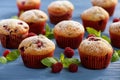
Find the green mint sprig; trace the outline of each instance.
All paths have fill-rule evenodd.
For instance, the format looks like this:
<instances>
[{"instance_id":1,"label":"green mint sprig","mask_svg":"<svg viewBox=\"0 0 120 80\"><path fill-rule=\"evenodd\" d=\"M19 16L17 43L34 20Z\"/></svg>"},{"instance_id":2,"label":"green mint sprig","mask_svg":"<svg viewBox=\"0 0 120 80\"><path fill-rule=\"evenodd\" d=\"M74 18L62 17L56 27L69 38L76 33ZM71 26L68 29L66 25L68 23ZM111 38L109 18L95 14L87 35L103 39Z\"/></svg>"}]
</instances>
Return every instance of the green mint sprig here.
<instances>
[{"instance_id":1,"label":"green mint sprig","mask_svg":"<svg viewBox=\"0 0 120 80\"><path fill-rule=\"evenodd\" d=\"M18 50L14 50L10 52L6 57L7 61L12 61L16 60L19 56L20 54Z\"/></svg>"},{"instance_id":2,"label":"green mint sprig","mask_svg":"<svg viewBox=\"0 0 120 80\"><path fill-rule=\"evenodd\" d=\"M48 24L46 24L45 29L46 31L45 36L50 39L53 39L54 38L53 29L52 30Z\"/></svg>"},{"instance_id":3,"label":"green mint sprig","mask_svg":"<svg viewBox=\"0 0 120 80\"><path fill-rule=\"evenodd\" d=\"M111 62L115 62L119 60L120 58L120 50L115 50L112 57Z\"/></svg>"},{"instance_id":4,"label":"green mint sprig","mask_svg":"<svg viewBox=\"0 0 120 80\"><path fill-rule=\"evenodd\" d=\"M105 35L101 35L101 37L110 43L111 43L111 41L109 37Z\"/></svg>"},{"instance_id":5,"label":"green mint sprig","mask_svg":"<svg viewBox=\"0 0 120 80\"><path fill-rule=\"evenodd\" d=\"M74 63L75 64L79 65L80 63L79 59L75 58L65 58L64 54L62 52L60 56L60 61L63 65L64 68L68 68L70 64Z\"/></svg>"},{"instance_id":6,"label":"green mint sprig","mask_svg":"<svg viewBox=\"0 0 120 80\"><path fill-rule=\"evenodd\" d=\"M92 34L96 36L96 37L100 37L109 42L110 44L111 42L111 41L109 37L105 35L102 34L101 31L98 31L93 28L89 27L86 28L86 29L88 33L88 34Z\"/></svg>"},{"instance_id":7,"label":"green mint sprig","mask_svg":"<svg viewBox=\"0 0 120 80\"><path fill-rule=\"evenodd\" d=\"M43 65L48 66L46 67L51 67L53 63L54 64L58 62L58 60L56 58L52 57L48 57L46 58L45 58L41 61Z\"/></svg>"},{"instance_id":8,"label":"green mint sprig","mask_svg":"<svg viewBox=\"0 0 120 80\"><path fill-rule=\"evenodd\" d=\"M2 56L0 56L0 63L2 64L6 64L7 62L11 62L16 60L19 56L20 54L18 50L12 50L6 57Z\"/></svg>"},{"instance_id":9,"label":"green mint sprig","mask_svg":"<svg viewBox=\"0 0 120 80\"><path fill-rule=\"evenodd\" d=\"M116 51L118 54L120 58L120 50L116 50Z\"/></svg>"},{"instance_id":10,"label":"green mint sprig","mask_svg":"<svg viewBox=\"0 0 120 80\"><path fill-rule=\"evenodd\" d=\"M1 56L0 59L0 63L5 64L7 63L7 59L3 56Z\"/></svg>"},{"instance_id":11,"label":"green mint sprig","mask_svg":"<svg viewBox=\"0 0 120 80\"><path fill-rule=\"evenodd\" d=\"M18 19L18 16L13 16L10 18L14 19Z\"/></svg>"},{"instance_id":12,"label":"green mint sprig","mask_svg":"<svg viewBox=\"0 0 120 80\"><path fill-rule=\"evenodd\" d=\"M65 58L64 54L62 53L61 52L60 59L59 60L53 57L49 57L45 58L41 61L42 64L48 67L49 67L53 66L51 65L58 62L61 62L62 63L64 68L68 68L70 64L74 63L75 64L79 65L80 63L79 59L75 58Z\"/></svg>"},{"instance_id":13,"label":"green mint sprig","mask_svg":"<svg viewBox=\"0 0 120 80\"><path fill-rule=\"evenodd\" d=\"M120 51L119 49L119 53L117 50L115 50L112 56L111 62L115 62L119 60L120 56L119 57Z\"/></svg>"},{"instance_id":14,"label":"green mint sprig","mask_svg":"<svg viewBox=\"0 0 120 80\"><path fill-rule=\"evenodd\" d=\"M101 35L101 31L98 31L93 28L89 27L86 28L86 29L89 34L93 34L98 37L102 36Z\"/></svg>"}]
</instances>

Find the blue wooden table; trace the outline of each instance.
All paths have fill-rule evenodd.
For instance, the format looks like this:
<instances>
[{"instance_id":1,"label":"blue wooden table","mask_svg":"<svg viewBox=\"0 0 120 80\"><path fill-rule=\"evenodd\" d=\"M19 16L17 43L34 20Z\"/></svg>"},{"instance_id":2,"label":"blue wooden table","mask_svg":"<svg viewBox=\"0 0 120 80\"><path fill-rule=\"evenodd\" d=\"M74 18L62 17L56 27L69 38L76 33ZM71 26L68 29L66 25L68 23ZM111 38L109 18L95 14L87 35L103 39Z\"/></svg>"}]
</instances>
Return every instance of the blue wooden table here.
<instances>
[{"instance_id":1,"label":"blue wooden table","mask_svg":"<svg viewBox=\"0 0 120 80\"><path fill-rule=\"evenodd\" d=\"M120 80L120 61L115 62L110 64L106 69L98 70L93 70L87 69L83 67L80 65L77 73L72 73L65 69L64 69L59 73L55 73L57 74L51 73L51 72L50 68L42 69L34 69L26 68L23 64L21 57L19 57L16 61L5 64L0 64L0 80ZM18 12L16 4L16 0L0 0L0 19L12 18L10 17L17 15ZM77 21L81 23L80 14L86 9L92 6L90 0L69 0L74 4L75 8L72 19ZM110 24L111 24L114 17L120 17L120 0L117 6L114 14L110 19L107 25L107 27L103 33L104 34L109 35L108 32L108 28ZM41 10L45 11L47 14L47 7L50 2L55 1L53 0L42 0L41 3ZM61 49L56 46L55 55L55 57L59 57L60 53L63 52L63 49ZM0 44L0 56L1 56L4 50L5 50ZM76 48L74 57L79 58L78 54L78 50ZM51 27L55 27L49 21L48 19L48 23ZM53 41L55 42L54 39Z\"/></svg>"}]
</instances>

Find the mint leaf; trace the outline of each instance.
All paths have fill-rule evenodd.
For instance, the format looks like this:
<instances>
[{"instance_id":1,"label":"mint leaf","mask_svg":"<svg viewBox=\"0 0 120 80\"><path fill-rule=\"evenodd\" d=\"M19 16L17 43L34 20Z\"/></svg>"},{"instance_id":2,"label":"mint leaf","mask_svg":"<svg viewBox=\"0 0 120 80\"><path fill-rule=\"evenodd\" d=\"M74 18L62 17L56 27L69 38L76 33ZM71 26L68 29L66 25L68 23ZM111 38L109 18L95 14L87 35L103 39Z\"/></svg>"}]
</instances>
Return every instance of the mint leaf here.
<instances>
[{"instance_id":1,"label":"mint leaf","mask_svg":"<svg viewBox=\"0 0 120 80\"><path fill-rule=\"evenodd\" d=\"M111 61L112 62L118 61L119 60L119 56L117 51L114 51Z\"/></svg>"},{"instance_id":2,"label":"mint leaf","mask_svg":"<svg viewBox=\"0 0 120 80\"><path fill-rule=\"evenodd\" d=\"M76 58L65 58L62 63L63 65L63 67L68 68L70 64L74 63L75 64L79 65L80 63L80 61Z\"/></svg>"},{"instance_id":3,"label":"mint leaf","mask_svg":"<svg viewBox=\"0 0 120 80\"><path fill-rule=\"evenodd\" d=\"M41 63L46 66L49 67L51 67L53 63L54 64L58 62L59 61L55 58L51 57L47 57L47 58L42 59Z\"/></svg>"},{"instance_id":4,"label":"mint leaf","mask_svg":"<svg viewBox=\"0 0 120 80\"><path fill-rule=\"evenodd\" d=\"M53 32L51 32L45 35L45 36L50 39L53 39L54 37Z\"/></svg>"},{"instance_id":5,"label":"mint leaf","mask_svg":"<svg viewBox=\"0 0 120 80\"><path fill-rule=\"evenodd\" d=\"M52 30L48 24L46 24L45 28L46 32L45 36L50 39L53 39L54 38L53 29Z\"/></svg>"},{"instance_id":6,"label":"mint leaf","mask_svg":"<svg viewBox=\"0 0 120 80\"><path fill-rule=\"evenodd\" d=\"M14 19L18 19L18 16L13 16L10 18Z\"/></svg>"},{"instance_id":7,"label":"mint leaf","mask_svg":"<svg viewBox=\"0 0 120 80\"><path fill-rule=\"evenodd\" d=\"M45 28L46 30L47 35L51 30L49 25L47 24L46 24Z\"/></svg>"},{"instance_id":8,"label":"mint leaf","mask_svg":"<svg viewBox=\"0 0 120 80\"><path fill-rule=\"evenodd\" d=\"M100 36L105 40L109 42L110 44L111 42L111 41L109 37L105 35Z\"/></svg>"},{"instance_id":9,"label":"mint leaf","mask_svg":"<svg viewBox=\"0 0 120 80\"><path fill-rule=\"evenodd\" d=\"M0 63L5 64L7 63L7 59L3 56L1 56L0 59Z\"/></svg>"},{"instance_id":10,"label":"mint leaf","mask_svg":"<svg viewBox=\"0 0 120 80\"><path fill-rule=\"evenodd\" d=\"M10 52L6 57L6 58L8 61L12 61L16 60L19 56L20 54L18 50L14 50Z\"/></svg>"},{"instance_id":11,"label":"mint leaf","mask_svg":"<svg viewBox=\"0 0 120 80\"><path fill-rule=\"evenodd\" d=\"M116 50L116 51L118 54L120 58L120 50Z\"/></svg>"},{"instance_id":12,"label":"mint leaf","mask_svg":"<svg viewBox=\"0 0 120 80\"><path fill-rule=\"evenodd\" d=\"M93 28L87 27L86 29L89 34L93 34L98 37L102 36L101 35L101 31L98 31Z\"/></svg>"},{"instance_id":13,"label":"mint leaf","mask_svg":"<svg viewBox=\"0 0 120 80\"><path fill-rule=\"evenodd\" d=\"M61 53L60 56L60 62L63 62L65 57L63 53Z\"/></svg>"}]
</instances>

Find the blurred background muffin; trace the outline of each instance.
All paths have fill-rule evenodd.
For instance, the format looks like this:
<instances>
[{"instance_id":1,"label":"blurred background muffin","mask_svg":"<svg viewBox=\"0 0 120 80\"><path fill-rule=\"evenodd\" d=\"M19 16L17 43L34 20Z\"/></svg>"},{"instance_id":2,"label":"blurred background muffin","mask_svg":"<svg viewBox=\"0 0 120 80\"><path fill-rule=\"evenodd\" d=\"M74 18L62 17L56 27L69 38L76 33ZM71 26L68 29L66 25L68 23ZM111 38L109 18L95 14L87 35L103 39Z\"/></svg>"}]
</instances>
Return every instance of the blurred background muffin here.
<instances>
[{"instance_id":1,"label":"blurred background muffin","mask_svg":"<svg viewBox=\"0 0 120 80\"><path fill-rule=\"evenodd\" d=\"M91 0L92 5L95 6L99 6L105 9L109 14L109 16L112 16L114 14L115 8L118 2L118 0Z\"/></svg>"},{"instance_id":2,"label":"blurred background muffin","mask_svg":"<svg viewBox=\"0 0 120 80\"><path fill-rule=\"evenodd\" d=\"M38 35L40 36L35 36L29 37L23 40L20 44L18 50L20 51L23 62L26 67L33 68L44 68L45 67L41 62L42 59L48 57L52 57L54 55L55 45L53 42L46 37L42 35Z\"/></svg>"},{"instance_id":3,"label":"blurred background muffin","mask_svg":"<svg viewBox=\"0 0 120 80\"><path fill-rule=\"evenodd\" d=\"M29 28L28 24L20 20L14 19L3 19L5 20L1 20L0 23L0 37L1 43L4 48L12 48L10 49L18 48L18 47L20 43L25 37L24 36L28 34Z\"/></svg>"},{"instance_id":4,"label":"blurred background muffin","mask_svg":"<svg viewBox=\"0 0 120 80\"><path fill-rule=\"evenodd\" d=\"M62 48L69 47L74 48L75 49L76 47L77 49L84 36L84 32L85 34L84 29L84 28L79 22L71 20L65 20L63 21L62 21L55 25L54 29L53 30L56 42L58 46Z\"/></svg>"},{"instance_id":5,"label":"blurred background muffin","mask_svg":"<svg viewBox=\"0 0 120 80\"><path fill-rule=\"evenodd\" d=\"M29 32L32 32L37 34L41 34L42 30L43 31L46 24L46 22L48 19L48 17L46 13L40 10L34 9L32 10L30 10L26 11L19 16L19 19L24 21L28 24L30 28Z\"/></svg>"},{"instance_id":6,"label":"blurred background muffin","mask_svg":"<svg viewBox=\"0 0 120 80\"><path fill-rule=\"evenodd\" d=\"M80 17L81 17L83 25L84 25L85 29L87 28L85 27L90 27L95 29L99 31L104 31L106 27L107 23L109 19L109 15L107 11L102 8L97 6L92 6L94 7L89 8L81 13Z\"/></svg>"},{"instance_id":7,"label":"blurred background muffin","mask_svg":"<svg viewBox=\"0 0 120 80\"><path fill-rule=\"evenodd\" d=\"M105 40L99 37L90 37L82 41L78 49L79 54L81 61L82 65L87 68L92 69L102 69L107 67L110 63L113 52L113 49L111 45Z\"/></svg>"},{"instance_id":8,"label":"blurred background muffin","mask_svg":"<svg viewBox=\"0 0 120 80\"><path fill-rule=\"evenodd\" d=\"M56 24L61 21L64 20L68 20L72 18L72 15L74 8L73 4L69 1L65 0L59 0L55 1L49 4L48 7L48 13L50 18L50 22L54 24Z\"/></svg>"},{"instance_id":9,"label":"blurred background muffin","mask_svg":"<svg viewBox=\"0 0 120 80\"><path fill-rule=\"evenodd\" d=\"M40 9L41 1L42 0L16 0L16 2L19 12L18 11L18 16L23 12L28 10L35 9Z\"/></svg>"},{"instance_id":10,"label":"blurred background muffin","mask_svg":"<svg viewBox=\"0 0 120 80\"><path fill-rule=\"evenodd\" d=\"M111 41L112 46L117 47L115 48L120 48L120 22L115 22L111 24L110 23L109 32L109 33Z\"/></svg>"}]
</instances>

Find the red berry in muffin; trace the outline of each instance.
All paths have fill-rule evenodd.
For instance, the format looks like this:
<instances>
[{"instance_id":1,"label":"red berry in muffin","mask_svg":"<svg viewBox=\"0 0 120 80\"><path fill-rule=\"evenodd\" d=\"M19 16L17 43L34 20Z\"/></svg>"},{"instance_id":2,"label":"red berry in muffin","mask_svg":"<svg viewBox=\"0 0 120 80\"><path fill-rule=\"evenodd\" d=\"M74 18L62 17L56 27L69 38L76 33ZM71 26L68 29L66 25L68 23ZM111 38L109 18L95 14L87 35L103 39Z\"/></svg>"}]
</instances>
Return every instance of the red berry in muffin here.
<instances>
[{"instance_id":1,"label":"red berry in muffin","mask_svg":"<svg viewBox=\"0 0 120 80\"><path fill-rule=\"evenodd\" d=\"M27 37L33 36L37 35L35 33L31 32L27 34L29 35Z\"/></svg>"},{"instance_id":2,"label":"red berry in muffin","mask_svg":"<svg viewBox=\"0 0 120 80\"><path fill-rule=\"evenodd\" d=\"M44 30L46 29L42 30L41 34L45 35L46 34L46 30Z\"/></svg>"},{"instance_id":3,"label":"red berry in muffin","mask_svg":"<svg viewBox=\"0 0 120 80\"><path fill-rule=\"evenodd\" d=\"M114 17L113 22L117 22L120 21L120 18L115 18Z\"/></svg>"},{"instance_id":4,"label":"red berry in muffin","mask_svg":"<svg viewBox=\"0 0 120 80\"><path fill-rule=\"evenodd\" d=\"M69 69L70 72L77 72L78 70L78 65L73 63L71 64L70 64L68 69Z\"/></svg>"},{"instance_id":5,"label":"red berry in muffin","mask_svg":"<svg viewBox=\"0 0 120 80\"><path fill-rule=\"evenodd\" d=\"M88 34L87 38L91 37L95 37L95 35L93 34Z\"/></svg>"},{"instance_id":6,"label":"red berry in muffin","mask_svg":"<svg viewBox=\"0 0 120 80\"><path fill-rule=\"evenodd\" d=\"M58 62L52 65L52 71L53 73L57 73L61 71L63 68L63 64L60 62Z\"/></svg>"},{"instance_id":7,"label":"red berry in muffin","mask_svg":"<svg viewBox=\"0 0 120 80\"><path fill-rule=\"evenodd\" d=\"M64 55L69 58L73 58L72 57L74 54L74 50L72 48L68 47L66 47L64 51Z\"/></svg>"},{"instance_id":8,"label":"red berry in muffin","mask_svg":"<svg viewBox=\"0 0 120 80\"><path fill-rule=\"evenodd\" d=\"M7 49L3 52L3 56L6 57L11 51Z\"/></svg>"}]
</instances>

